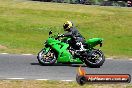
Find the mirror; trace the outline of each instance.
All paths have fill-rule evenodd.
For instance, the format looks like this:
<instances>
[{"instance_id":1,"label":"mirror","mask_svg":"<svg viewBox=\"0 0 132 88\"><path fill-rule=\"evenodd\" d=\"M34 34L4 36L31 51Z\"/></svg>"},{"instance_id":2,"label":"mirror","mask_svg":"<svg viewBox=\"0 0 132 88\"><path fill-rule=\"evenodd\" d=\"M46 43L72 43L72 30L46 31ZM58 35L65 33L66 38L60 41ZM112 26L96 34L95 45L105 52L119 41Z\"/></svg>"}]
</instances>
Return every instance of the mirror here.
<instances>
[{"instance_id":1,"label":"mirror","mask_svg":"<svg viewBox=\"0 0 132 88\"><path fill-rule=\"evenodd\" d=\"M52 33L52 29L49 33L50 36Z\"/></svg>"}]
</instances>

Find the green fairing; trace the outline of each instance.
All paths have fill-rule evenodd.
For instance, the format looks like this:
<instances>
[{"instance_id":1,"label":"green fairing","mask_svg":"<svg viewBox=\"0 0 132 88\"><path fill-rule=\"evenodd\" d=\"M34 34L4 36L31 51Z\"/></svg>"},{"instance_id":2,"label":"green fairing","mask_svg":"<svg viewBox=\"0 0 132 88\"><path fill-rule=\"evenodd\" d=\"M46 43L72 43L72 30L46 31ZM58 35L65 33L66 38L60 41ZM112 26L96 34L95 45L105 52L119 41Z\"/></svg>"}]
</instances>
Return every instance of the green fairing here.
<instances>
[{"instance_id":1,"label":"green fairing","mask_svg":"<svg viewBox=\"0 0 132 88\"><path fill-rule=\"evenodd\" d=\"M48 38L47 42L51 47L52 45L52 47L58 54L57 63L69 63L67 62L74 63L83 63L79 58L75 59L74 60L71 54L67 49L69 46L69 44L67 44L58 40L56 40L53 38ZM67 39L69 39L68 37Z\"/></svg>"},{"instance_id":2,"label":"green fairing","mask_svg":"<svg viewBox=\"0 0 132 88\"><path fill-rule=\"evenodd\" d=\"M87 40L86 43L89 44L89 48L91 48L91 49L96 46L96 45L101 44L103 39L101 38L94 38Z\"/></svg>"}]
</instances>

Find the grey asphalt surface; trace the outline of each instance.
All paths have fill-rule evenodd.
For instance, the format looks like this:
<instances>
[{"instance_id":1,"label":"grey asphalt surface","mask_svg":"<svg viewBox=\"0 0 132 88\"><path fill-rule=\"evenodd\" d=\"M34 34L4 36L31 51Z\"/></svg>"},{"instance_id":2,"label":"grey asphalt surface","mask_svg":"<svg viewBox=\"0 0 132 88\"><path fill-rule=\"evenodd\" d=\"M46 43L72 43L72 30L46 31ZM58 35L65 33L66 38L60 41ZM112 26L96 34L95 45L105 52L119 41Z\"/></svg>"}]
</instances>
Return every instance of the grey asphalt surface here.
<instances>
[{"instance_id":1,"label":"grey asphalt surface","mask_svg":"<svg viewBox=\"0 0 132 88\"><path fill-rule=\"evenodd\" d=\"M43 66L39 65L38 61L37 60L35 55L23 55L9 54L3 55L5 54L0 54L0 79L11 78L18 78L35 79L41 79L58 80L75 80L77 70L80 65L66 65L58 64L51 66ZM87 73L94 74L98 74L96 73L103 74L111 74L109 73L118 74L128 74L132 75L132 60L123 60L123 58L120 60L106 59L104 65L99 68L89 68L82 65L85 70L86 68Z\"/></svg>"}]
</instances>

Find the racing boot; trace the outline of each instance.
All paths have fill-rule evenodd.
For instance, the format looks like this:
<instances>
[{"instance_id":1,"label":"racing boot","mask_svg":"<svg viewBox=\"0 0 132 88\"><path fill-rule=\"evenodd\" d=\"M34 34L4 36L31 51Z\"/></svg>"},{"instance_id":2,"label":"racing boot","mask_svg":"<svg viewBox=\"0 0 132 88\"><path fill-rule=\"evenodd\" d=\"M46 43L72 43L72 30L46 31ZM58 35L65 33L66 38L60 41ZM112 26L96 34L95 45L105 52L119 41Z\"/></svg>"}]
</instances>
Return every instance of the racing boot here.
<instances>
[{"instance_id":1,"label":"racing boot","mask_svg":"<svg viewBox=\"0 0 132 88\"><path fill-rule=\"evenodd\" d=\"M81 54L87 50L87 48L86 50L81 42L77 42L76 45L78 46L78 50L75 50L75 54L79 56Z\"/></svg>"}]
</instances>

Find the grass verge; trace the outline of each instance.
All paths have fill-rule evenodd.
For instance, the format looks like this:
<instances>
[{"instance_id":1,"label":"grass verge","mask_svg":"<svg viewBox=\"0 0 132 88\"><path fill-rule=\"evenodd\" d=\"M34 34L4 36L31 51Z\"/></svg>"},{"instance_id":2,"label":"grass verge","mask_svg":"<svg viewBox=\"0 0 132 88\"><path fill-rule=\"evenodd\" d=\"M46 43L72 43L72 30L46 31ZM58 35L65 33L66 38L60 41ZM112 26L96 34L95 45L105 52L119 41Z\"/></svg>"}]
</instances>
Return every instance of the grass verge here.
<instances>
[{"instance_id":1,"label":"grass verge","mask_svg":"<svg viewBox=\"0 0 132 88\"><path fill-rule=\"evenodd\" d=\"M106 56L128 57L132 57L132 29L131 31L132 25L132 9L130 8L108 7L92 6L78 5L65 4L55 3L49 3L37 2L21 0L0 0L0 46L7 47L5 48L0 47L0 52L17 53L30 53L37 54L39 51L43 46L43 42L47 39L48 35L48 31L51 30L56 31L62 33L63 31L62 26L64 22L68 20L72 20L81 33L86 39L96 37L100 37L104 38L104 42L102 50L103 50Z\"/></svg>"},{"instance_id":2,"label":"grass verge","mask_svg":"<svg viewBox=\"0 0 132 88\"><path fill-rule=\"evenodd\" d=\"M82 86L79 85L75 82L68 82L54 81L34 81L28 80L30 81L26 81L12 80L14 81L8 80L1 80L0 83L0 87L3 88L63 88L61 87L66 88L132 88L132 85L130 84L86 84Z\"/></svg>"}]
</instances>

